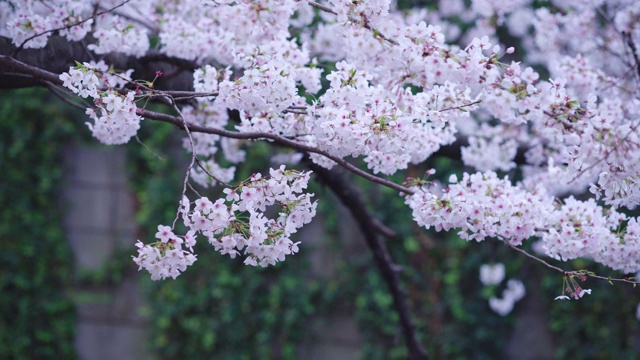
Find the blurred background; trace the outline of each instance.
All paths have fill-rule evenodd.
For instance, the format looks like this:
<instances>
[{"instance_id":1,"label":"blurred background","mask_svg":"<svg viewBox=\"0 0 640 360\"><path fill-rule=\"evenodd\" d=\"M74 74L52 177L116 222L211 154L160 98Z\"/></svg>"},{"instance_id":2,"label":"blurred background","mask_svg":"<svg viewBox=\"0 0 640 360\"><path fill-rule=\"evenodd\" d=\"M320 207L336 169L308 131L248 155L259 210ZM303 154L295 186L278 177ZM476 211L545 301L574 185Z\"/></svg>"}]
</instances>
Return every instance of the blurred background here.
<instances>
[{"instance_id":1,"label":"blurred background","mask_svg":"<svg viewBox=\"0 0 640 360\"><path fill-rule=\"evenodd\" d=\"M139 272L131 260L136 239L150 242L158 224L170 224L175 216L188 154L181 149L180 133L168 123L144 124L138 141L119 147L100 146L89 138L83 112L67 105L42 88L0 92L0 250L0 359L404 359L406 352L391 297L354 222L329 191L316 182L311 189L319 201L319 215L298 234L301 252L270 269L254 268L214 252L203 240L197 245L198 261L176 280L152 282L146 272ZM392 191L354 179L375 216L399 234L386 242L396 263L402 266L401 276L422 341L434 359L638 359L640 344L637 310L640 296L634 287L591 280L581 285L594 291L579 301L553 301L563 291L562 275L531 262L496 242L468 243L451 234L426 232L417 228L401 198ZM492 312L487 299L501 294L510 278L523 281L527 294L505 316ZM269 168L272 149L258 142L248 148L250 162L239 166L236 180ZM483 285L478 278L481 264L504 263L507 277L496 285ZM436 167L443 178L461 165L451 159L435 158L414 172ZM584 260L561 264L565 269L588 269L604 275L621 276ZM220 189L201 190L201 194L216 199Z\"/></svg>"}]
</instances>

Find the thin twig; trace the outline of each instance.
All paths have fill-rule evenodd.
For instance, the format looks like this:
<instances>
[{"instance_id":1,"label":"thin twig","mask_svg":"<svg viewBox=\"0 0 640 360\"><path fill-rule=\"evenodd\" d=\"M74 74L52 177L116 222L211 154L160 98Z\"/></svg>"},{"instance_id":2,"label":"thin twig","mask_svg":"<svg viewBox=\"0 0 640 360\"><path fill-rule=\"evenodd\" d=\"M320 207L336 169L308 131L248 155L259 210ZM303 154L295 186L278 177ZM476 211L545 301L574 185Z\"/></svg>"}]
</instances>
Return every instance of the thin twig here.
<instances>
[{"instance_id":1,"label":"thin twig","mask_svg":"<svg viewBox=\"0 0 640 360\"><path fill-rule=\"evenodd\" d=\"M202 196L191 184L190 182L186 184L188 185L188 186L197 196L201 198Z\"/></svg>"},{"instance_id":2,"label":"thin twig","mask_svg":"<svg viewBox=\"0 0 640 360\"><path fill-rule=\"evenodd\" d=\"M452 107L446 108L439 110L439 112L449 111L452 110L460 110L463 108L472 106L478 104L482 103L482 101L481 99L470 103Z\"/></svg>"},{"instance_id":3,"label":"thin twig","mask_svg":"<svg viewBox=\"0 0 640 360\"><path fill-rule=\"evenodd\" d=\"M56 85L46 81L44 82L47 87L54 95L55 96L65 103L80 110L85 111L90 106L83 106L75 102L69 100L66 93L65 92L60 90ZM83 100L83 102L87 102L84 99Z\"/></svg>"},{"instance_id":4,"label":"thin twig","mask_svg":"<svg viewBox=\"0 0 640 360\"><path fill-rule=\"evenodd\" d=\"M221 180L209 172L206 168L198 157L195 158L196 163L207 175L215 180L220 183L228 187L233 187L232 185L225 182Z\"/></svg>"},{"instance_id":5,"label":"thin twig","mask_svg":"<svg viewBox=\"0 0 640 360\"><path fill-rule=\"evenodd\" d=\"M288 113L302 115L307 115L309 114L305 111L296 110L288 108L282 111L284 113Z\"/></svg>"},{"instance_id":6,"label":"thin twig","mask_svg":"<svg viewBox=\"0 0 640 360\"><path fill-rule=\"evenodd\" d=\"M587 168L583 169L571 179L568 183L569 184L575 181L581 176L593 168L601 162L607 160L614 151L617 152L617 150L614 146L614 148L610 148L606 150L604 156L599 159L595 162L588 166ZM630 128L628 133L625 135L626 136L617 142L622 145L634 131L635 132L639 125L640 127L640 121Z\"/></svg>"},{"instance_id":7,"label":"thin twig","mask_svg":"<svg viewBox=\"0 0 640 360\"><path fill-rule=\"evenodd\" d=\"M191 169L192 169L197 157L196 154L195 146L191 132L188 125L187 125L186 121L182 121L183 125L182 127L185 131L187 133L191 148L192 157L189 165L186 171L185 176L183 183L183 188L182 195L186 197L187 186L190 176ZM179 115L181 119L185 119L173 98L169 97L169 101L170 100L174 109ZM175 225L179 217L180 211L180 207L172 224L172 229L175 228Z\"/></svg>"},{"instance_id":8,"label":"thin twig","mask_svg":"<svg viewBox=\"0 0 640 360\"><path fill-rule=\"evenodd\" d=\"M156 34L159 32L158 28L151 25L140 19L121 12L114 11L114 13L118 16L128 20L139 24L146 28L152 33ZM149 16L146 14L142 14L140 10L136 7L132 5L131 8L136 11L141 18L144 18Z\"/></svg>"},{"instance_id":9,"label":"thin twig","mask_svg":"<svg viewBox=\"0 0 640 360\"><path fill-rule=\"evenodd\" d=\"M336 15L337 15L337 12L336 12L332 9L331 8L324 5L318 3L314 1L308 1L308 3L309 5L322 11Z\"/></svg>"},{"instance_id":10,"label":"thin twig","mask_svg":"<svg viewBox=\"0 0 640 360\"><path fill-rule=\"evenodd\" d=\"M155 152L151 149L143 142L142 141L136 133L135 137L136 141L142 146L150 153L157 158L162 161L165 161L165 159L161 156Z\"/></svg>"},{"instance_id":11,"label":"thin twig","mask_svg":"<svg viewBox=\"0 0 640 360\"><path fill-rule=\"evenodd\" d=\"M163 96L171 97L174 99L172 100L190 99L204 97L211 97L218 96L218 92L202 92L180 91L169 91L161 90L149 89L150 94L148 95Z\"/></svg>"},{"instance_id":12,"label":"thin twig","mask_svg":"<svg viewBox=\"0 0 640 360\"><path fill-rule=\"evenodd\" d=\"M537 257L531 254L525 250L512 245L508 244L509 247L514 250L523 254L527 257L533 260L541 263L547 267L551 269L559 272L565 275L584 275L592 278L609 281L610 282L620 282L627 283L635 285L640 284L640 282L630 280L626 278L615 278L605 277L593 274L586 273L579 271L567 271L563 269L556 266L550 264L544 260Z\"/></svg>"},{"instance_id":13,"label":"thin twig","mask_svg":"<svg viewBox=\"0 0 640 360\"><path fill-rule=\"evenodd\" d=\"M519 252L532 259L541 263L547 267L551 269L555 270L564 274L566 271L560 268L550 264L544 260L537 257L529 253L523 249L517 247L509 244L507 245L514 250Z\"/></svg>"}]
</instances>

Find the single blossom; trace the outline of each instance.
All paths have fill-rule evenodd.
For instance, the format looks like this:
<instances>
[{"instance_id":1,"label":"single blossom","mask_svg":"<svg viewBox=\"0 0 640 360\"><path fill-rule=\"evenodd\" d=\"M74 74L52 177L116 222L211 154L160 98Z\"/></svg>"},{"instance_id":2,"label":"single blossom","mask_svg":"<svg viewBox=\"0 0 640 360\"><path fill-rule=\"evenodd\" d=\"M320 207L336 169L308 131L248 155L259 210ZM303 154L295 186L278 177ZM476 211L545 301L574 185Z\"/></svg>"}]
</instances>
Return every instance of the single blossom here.
<instances>
[{"instance_id":1,"label":"single blossom","mask_svg":"<svg viewBox=\"0 0 640 360\"><path fill-rule=\"evenodd\" d=\"M500 263L493 264L483 264L480 268L480 280L483 285L496 285L500 283L504 279L505 275L505 268L504 264Z\"/></svg>"}]
</instances>

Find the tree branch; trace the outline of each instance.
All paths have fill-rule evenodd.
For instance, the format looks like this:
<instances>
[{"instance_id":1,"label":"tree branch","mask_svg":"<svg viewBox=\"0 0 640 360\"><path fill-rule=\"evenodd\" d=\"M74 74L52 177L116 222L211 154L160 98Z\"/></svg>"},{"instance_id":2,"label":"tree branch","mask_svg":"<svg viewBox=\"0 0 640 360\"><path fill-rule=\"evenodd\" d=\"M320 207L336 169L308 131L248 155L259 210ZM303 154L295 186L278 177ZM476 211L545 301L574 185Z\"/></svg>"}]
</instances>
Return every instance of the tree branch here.
<instances>
[{"instance_id":1,"label":"tree branch","mask_svg":"<svg viewBox=\"0 0 640 360\"><path fill-rule=\"evenodd\" d=\"M400 277L392 260L389 252L385 244L378 235L376 221L367 209L355 187L344 178L338 171L325 169L307 160L307 164L318 177L320 181L328 186L348 209L357 222L374 257L375 262L385 281L393 298L394 306L399 316L399 320L409 354L407 358L412 360L427 359L428 355L419 338L416 327L412 319L406 294L400 283Z\"/></svg>"},{"instance_id":2,"label":"tree branch","mask_svg":"<svg viewBox=\"0 0 640 360\"><path fill-rule=\"evenodd\" d=\"M332 155L327 152L311 146L303 144L275 134L259 132L244 133L236 132L218 128L212 128L194 124L186 124L191 131L218 135L231 138L256 140L263 139L271 140L276 143L287 147L305 152L315 153L327 157L351 172L368 180L394 189L402 193L413 194L413 191L408 188L366 172L360 169L354 165L343 159ZM31 75L40 81L44 80L53 84L62 85L63 82L59 79L58 75L22 62L5 55L0 55L0 70L5 69L9 69L15 72ZM184 130L184 121L181 117L155 112L140 108L138 108L137 114L146 118L171 123ZM185 93L173 91L171 94L185 95ZM197 94L203 96L210 96L210 93Z\"/></svg>"},{"instance_id":3,"label":"tree branch","mask_svg":"<svg viewBox=\"0 0 640 360\"><path fill-rule=\"evenodd\" d=\"M197 132L214 134L229 138L253 140L270 140L277 144L304 152L319 154L335 162L342 167L355 174L372 182L380 184L406 194L412 194L415 192L408 188L388 180L376 176L362 170L342 158L334 156L327 152L311 146L303 144L275 134L260 132L236 132L218 128L214 128L193 124L187 124L191 132ZM137 114L146 118L171 123L184 130L184 121L179 117L138 108Z\"/></svg>"},{"instance_id":4,"label":"tree branch","mask_svg":"<svg viewBox=\"0 0 640 360\"><path fill-rule=\"evenodd\" d=\"M170 57L153 50L140 58L114 53L99 58L118 69L133 69L136 79L152 81L158 69L165 73L174 75L160 77L154 84L155 88L178 91L193 91L193 70L197 68L197 64L181 59ZM26 65L52 73L56 75L69 70L70 66L75 66L75 61L86 62L93 60L82 42L71 42L61 36L51 36L48 41L47 46L41 49L24 49L15 56L9 56L16 48L9 38L0 36L0 56L16 60ZM27 77L13 74L0 62L0 88L12 89L42 85L38 77Z\"/></svg>"},{"instance_id":5,"label":"tree branch","mask_svg":"<svg viewBox=\"0 0 640 360\"><path fill-rule=\"evenodd\" d=\"M58 85L62 85L62 82L57 74L42 69L17 60L7 55L0 55L0 74L7 72L12 72L29 75L40 85L44 85L43 81ZM5 85L5 79L2 80L2 85Z\"/></svg>"},{"instance_id":6,"label":"tree branch","mask_svg":"<svg viewBox=\"0 0 640 360\"><path fill-rule=\"evenodd\" d=\"M62 81L58 77L60 73L68 71L70 66L74 65L76 60L82 62L90 60L79 43L71 43L62 38L49 38L49 45L44 49L35 50L29 49L23 50L16 59L6 55L0 55L0 88L17 88L43 85L43 80L56 85L62 85ZM183 69L182 75L169 79L163 76L154 81L154 90L165 90L161 94L173 96L176 101L187 100L202 96L213 96L213 93L199 93L193 92L193 71L195 64L183 60L171 58L161 54L151 53L139 59L120 56L113 56L108 59L116 68L123 69L133 68L137 79L153 80L156 75L156 69L163 69L174 64ZM461 159L461 148L468 145L466 139L460 137L454 144L443 146L432 156L442 156L457 160ZM147 112L144 116L158 120L171 122L179 126L181 122L174 118L163 117L158 113ZM9 39L0 37L0 54L11 49ZM525 149L520 148L514 160L517 164L525 164L525 159L524 155ZM290 107L286 112L302 113L307 108L299 107ZM457 108L473 105L478 102L462 105ZM394 188L405 193L407 189ZM440 111L454 110L455 108L448 108ZM155 68L149 64L158 64Z\"/></svg>"},{"instance_id":7,"label":"tree branch","mask_svg":"<svg viewBox=\"0 0 640 360\"><path fill-rule=\"evenodd\" d=\"M635 287L636 285L640 284L639 279L621 278L616 278L606 277L587 272L581 271L567 271L563 269L550 264L544 260L536 256L531 254L525 250L509 244L508 245L510 248L524 255L529 258L542 264L548 268L554 270L563 274L564 275L584 275L592 278L601 280L605 280L612 284L615 282L619 282L631 284Z\"/></svg>"},{"instance_id":8,"label":"tree branch","mask_svg":"<svg viewBox=\"0 0 640 360\"><path fill-rule=\"evenodd\" d=\"M635 65L639 81L640 81L640 61L635 43L634 42L631 34L623 31L622 35L624 39L625 39L633 57L635 62Z\"/></svg>"}]
</instances>

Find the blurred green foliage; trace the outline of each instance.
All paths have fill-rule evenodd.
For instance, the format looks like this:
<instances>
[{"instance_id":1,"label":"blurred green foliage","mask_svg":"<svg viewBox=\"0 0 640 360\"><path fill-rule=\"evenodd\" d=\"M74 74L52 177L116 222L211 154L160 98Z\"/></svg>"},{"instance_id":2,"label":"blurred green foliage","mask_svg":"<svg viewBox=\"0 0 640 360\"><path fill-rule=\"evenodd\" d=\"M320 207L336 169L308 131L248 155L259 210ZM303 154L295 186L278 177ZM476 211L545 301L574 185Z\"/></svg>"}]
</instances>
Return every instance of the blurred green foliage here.
<instances>
[{"instance_id":1,"label":"blurred green foliage","mask_svg":"<svg viewBox=\"0 0 640 360\"><path fill-rule=\"evenodd\" d=\"M561 295L562 279L559 274L545 274L542 284L545 296L549 299L548 315L550 330L554 333L555 345L555 356L559 359L638 359L640 355L640 331L639 320L634 316L640 303L640 289L627 284L616 283L612 285L606 281L590 279L584 283L580 283L581 287L591 289L592 293L577 301L550 301L555 297ZM605 267L583 260L576 260L571 263L575 269L587 268L603 276L622 277Z\"/></svg>"},{"instance_id":2,"label":"blurred green foliage","mask_svg":"<svg viewBox=\"0 0 640 360\"><path fill-rule=\"evenodd\" d=\"M73 359L75 355L73 344L75 313L73 304L65 292L71 285L73 260L62 229L59 198L61 187L63 145L73 132L74 127L69 114L61 109L43 89L27 89L12 92L0 91L0 168L2 172L0 183L0 240L0 263L2 267L0 274L0 359Z\"/></svg>"}]
</instances>

